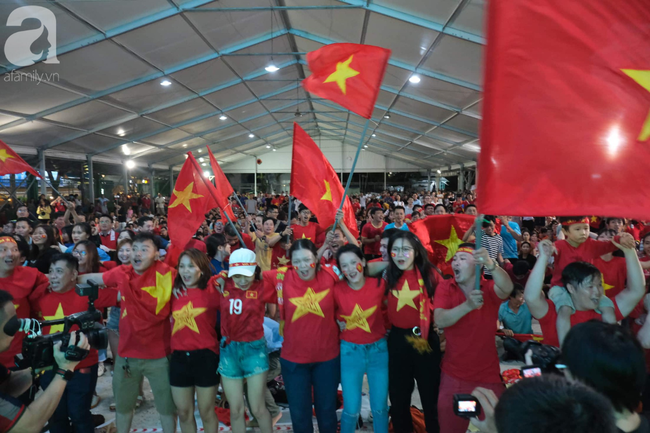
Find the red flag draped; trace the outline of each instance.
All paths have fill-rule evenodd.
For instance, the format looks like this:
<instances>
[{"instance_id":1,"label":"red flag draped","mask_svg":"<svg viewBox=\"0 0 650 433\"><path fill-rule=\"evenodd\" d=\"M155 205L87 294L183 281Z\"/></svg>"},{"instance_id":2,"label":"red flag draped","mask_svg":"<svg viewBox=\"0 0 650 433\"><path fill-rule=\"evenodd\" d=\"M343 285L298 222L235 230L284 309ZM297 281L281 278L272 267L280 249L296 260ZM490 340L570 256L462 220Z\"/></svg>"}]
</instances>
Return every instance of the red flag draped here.
<instances>
[{"instance_id":1,"label":"red flag draped","mask_svg":"<svg viewBox=\"0 0 650 433\"><path fill-rule=\"evenodd\" d=\"M344 189L340 182L336 172L313 140L298 124L294 122L293 151L291 177L291 194L297 198L315 214L321 226L326 227L334 224L337 211L344 193ZM345 225L355 237L358 237L358 231L355 215L349 197L346 197L343 209Z\"/></svg>"},{"instance_id":2,"label":"red flag draped","mask_svg":"<svg viewBox=\"0 0 650 433\"><path fill-rule=\"evenodd\" d=\"M226 212L232 221L236 222L237 220L232 209L231 203L229 199L234 193L234 190L219 165L209 147L208 150L211 167L214 174L217 193L217 198L218 206L222 212Z\"/></svg>"},{"instance_id":3,"label":"red flag draped","mask_svg":"<svg viewBox=\"0 0 650 433\"><path fill-rule=\"evenodd\" d=\"M37 172L9 147L7 144L0 140L0 175L15 174L24 172L28 172L38 178L42 178L42 176Z\"/></svg>"},{"instance_id":4,"label":"red flag draped","mask_svg":"<svg viewBox=\"0 0 650 433\"><path fill-rule=\"evenodd\" d=\"M509 0L490 1L486 59L485 92L479 163L478 201L481 213L498 215L602 215L646 219L650 217L650 184L647 180L650 150L650 2L642 0L618 1Z\"/></svg>"}]
</instances>

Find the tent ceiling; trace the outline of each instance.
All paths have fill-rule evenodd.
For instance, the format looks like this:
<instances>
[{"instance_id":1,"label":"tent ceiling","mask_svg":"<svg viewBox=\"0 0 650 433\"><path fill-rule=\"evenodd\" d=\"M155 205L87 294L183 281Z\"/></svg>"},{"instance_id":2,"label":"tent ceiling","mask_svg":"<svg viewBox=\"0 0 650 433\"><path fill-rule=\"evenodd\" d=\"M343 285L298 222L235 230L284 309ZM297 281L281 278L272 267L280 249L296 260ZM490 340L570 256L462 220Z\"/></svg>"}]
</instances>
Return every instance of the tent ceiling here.
<instances>
[{"instance_id":1,"label":"tent ceiling","mask_svg":"<svg viewBox=\"0 0 650 433\"><path fill-rule=\"evenodd\" d=\"M0 53L0 138L8 143L50 150L73 151L119 159L133 158L149 164L180 165L185 152L210 146L219 158L262 154L274 147L291 146L292 122L297 121L313 136L321 135L354 145L358 144L365 120L332 102L304 92L299 81L310 74L305 54L331 42L373 43L393 50L365 142L371 152L415 162L421 168L434 168L476 160L481 104L484 0L158 0L78 2L80 1L0 3L0 19L5 20L16 7L32 4L49 9L57 18L57 64L37 63L29 67L17 68ZM31 48L36 53L48 45L44 35ZM281 69L270 74L264 68L272 62ZM0 41L9 36L9 27L0 30ZM408 80L414 73L422 79L417 85ZM30 80L35 72L43 81ZM171 85L160 85L166 79Z\"/></svg>"}]
</instances>

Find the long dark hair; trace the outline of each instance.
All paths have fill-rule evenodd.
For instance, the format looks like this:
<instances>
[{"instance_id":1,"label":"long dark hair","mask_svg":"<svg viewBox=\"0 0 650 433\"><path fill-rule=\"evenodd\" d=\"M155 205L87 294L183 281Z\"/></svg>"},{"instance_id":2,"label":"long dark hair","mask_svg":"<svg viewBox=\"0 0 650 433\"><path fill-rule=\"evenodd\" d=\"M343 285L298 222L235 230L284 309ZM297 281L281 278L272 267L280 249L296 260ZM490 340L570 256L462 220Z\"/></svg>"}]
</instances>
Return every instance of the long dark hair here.
<instances>
[{"instance_id":1,"label":"long dark hair","mask_svg":"<svg viewBox=\"0 0 650 433\"><path fill-rule=\"evenodd\" d=\"M96 245L91 241L87 240L83 240L74 245L73 251L75 251L78 246L82 245L86 247L87 257L87 262L86 269L85 273L95 273L99 272L100 268L100 262L98 253Z\"/></svg>"},{"instance_id":2,"label":"long dark hair","mask_svg":"<svg viewBox=\"0 0 650 433\"><path fill-rule=\"evenodd\" d=\"M436 281L432 274L437 271L440 275L440 270L429 262L427 252L424 247L416 236L410 232L398 230L390 237L387 249L390 252L396 240L401 239L408 241L412 246L414 250L414 267L418 269L423 280L428 296L433 298L436 286ZM387 282L386 287L386 292L396 288L398 282L403 275L403 271L399 269L392 259L389 259L389 265L386 271L385 276Z\"/></svg>"},{"instance_id":3,"label":"long dark hair","mask_svg":"<svg viewBox=\"0 0 650 433\"><path fill-rule=\"evenodd\" d=\"M193 263L198 267L201 272L201 275L197 283L197 288L202 290L206 289L209 281L212 276L212 274L209 261L206 255L197 249L192 248L182 252L179 256L177 270L180 265L181 260L184 256L188 256ZM174 282L174 288L178 289L182 289L186 288L182 280L180 273L178 273Z\"/></svg>"},{"instance_id":4,"label":"long dark hair","mask_svg":"<svg viewBox=\"0 0 650 433\"><path fill-rule=\"evenodd\" d=\"M32 251L33 259L39 258L43 254L48 253L49 248L55 245L57 240L57 235L53 226L48 225L44 224L40 224L33 230L35 231L39 228L43 229L46 235L46 241L41 251L35 243L32 244Z\"/></svg>"}]
</instances>

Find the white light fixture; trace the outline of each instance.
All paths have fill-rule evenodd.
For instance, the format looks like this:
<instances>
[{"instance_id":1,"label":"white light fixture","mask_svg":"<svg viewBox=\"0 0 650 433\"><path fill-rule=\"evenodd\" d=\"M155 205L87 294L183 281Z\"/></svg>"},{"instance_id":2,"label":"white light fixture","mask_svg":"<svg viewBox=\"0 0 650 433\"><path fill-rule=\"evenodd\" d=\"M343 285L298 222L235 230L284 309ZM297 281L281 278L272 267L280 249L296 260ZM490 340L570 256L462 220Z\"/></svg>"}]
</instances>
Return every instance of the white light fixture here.
<instances>
[{"instance_id":1,"label":"white light fixture","mask_svg":"<svg viewBox=\"0 0 650 433\"><path fill-rule=\"evenodd\" d=\"M198 153L202 153L202 151L204 150L200 149L199 148Z\"/></svg>"},{"instance_id":2,"label":"white light fixture","mask_svg":"<svg viewBox=\"0 0 650 433\"><path fill-rule=\"evenodd\" d=\"M200 162L204 162L204 158L202 157L200 157L199 160Z\"/></svg>"},{"instance_id":3,"label":"white light fixture","mask_svg":"<svg viewBox=\"0 0 650 433\"><path fill-rule=\"evenodd\" d=\"M481 148L478 145L474 144L466 144L462 146L467 149L475 152L479 152Z\"/></svg>"},{"instance_id":4,"label":"white light fixture","mask_svg":"<svg viewBox=\"0 0 650 433\"><path fill-rule=\"evenodd\" d=\"M275 72L279 70L279 68L272 63L265 67L265 69L266 71L271 73Z\"/></svg>"},{"instance_id":5,"label":"white light fixture","mask_svg":"<svg viewBox=\"0 0 650 433\"><path fill-rule=\"evenodd\" d=\"M274 147L272 150L273 150L274 152L278 150Z\"/></svg>"},{"instance_id":6,"label":"white light fixture","mask_svg":"<svg viewBox=\"0 0 650 433\"><path fill-rule=\"evenodd\" d=\"M186 160L188 157L188 155L187 154L184 155L185 157Z\"/></svg>"},{"instance_id":7,"label":"white light fixture","mask_svg":"<svg viewBox=\"0 0 650 433\"><path fill-rule=\"evenodd\" d=\"M271 148L271 146L267 144L266 147L267 149Z\"/></svg>"},{"instance_id":8,"label":"white light fixture","mask_svg":"<svg viewBox=\"0 0 650 433\"><path fill-rule=\"evenodd\" d=\"M420 82L421 80L421 78L417 75L412 75L409 79L410 82L414 84L416 84Z\"/></svg>"},{"instance_id":9,"label":"white light fixture","mask_svg":"<svg viewBox=\"0 0 650 433\"><path fill-rule=\"evenodd\" d=\"M441 170L437 170L437 173L440 174L441 174Z\"/></svg>"},{"instance_id":10,"label":"white light fixture","mask_svg":"<svg viewBox=\"0 0 650 433\"><path fill-rule=\"evenodd\" d=\"M210 175L211 174L207 171L204 171L203 174L204 177L208 178Z\"/></svg>"},{"instance_id":11,"label":"white light fixture","mask_svg":"<svg viewBox=\"0 0 650 433\"><path fill-rule=\"evenodd\" d=\"M125 145L122 145L122 151L124 155L130 155L131 153L131 152L127 144L123 144Z\"/></svg>"},{"instance_id":12,"label":"white light fixture","mask_svg":"<svg viewBox=\"0 0 650 433\"><path fill-rule=\"evenodd\" d=\"M218 118L223 121L228 119L228 117L224 115L222 115Z\"/></svg>"},{"instance_id":13,"label":"white light fixture","mask_svg":"<svg viewBox=\"0 0 650 433\"><path fill-rule=\"evenodd\" d=\"M134 161L132 160L127 160L125 164L128 169L133 169L135 166L136 165Z\"/></svg>"},{"instance_id":14,"label":"white light fixture","mask_svg":"<svg viewBox=\"0 0 650 433\"><path fill-rule=\"evenodd\" d=\"M166 87L171 85L172 83L172 82L168 80L164 80L159 84L162 86Z\"/></svg>"},{"instance_id":15,"label":"white light fixture","mask_svg":"<svg viewBox=\"0 0 650 433\"><path fill-rule=\"evenodd\" d=\"M200 165L204 166L207 166L207 163L203 163Z\"/></svg>"},{"instance_id":16,"label":"white light fixture","mask_svg":"<svg viewBox=\"0 0 650 433\"><path fill-rule=\"evenodd\" d=\"M368 145L364 145L364 148L368 148Z\"/></svg>"},{"instance_id":17,"label":"white light fixture","mask_svg":"<svg viewBox=\"0 0 650 433\"><path fill-rule=\"evenodd\" d=\"M181 146L185 148L187 147L187 143L185 143Z\"/></svg>"},{"instance_id":18,"label":"white light fixture","mask_svg":"<svg viewBox=\"0 0 650 433\"><path fill-rule=\"evenodd\" d=\"M385 114L384 117L384 119L390 119L391 116L389 114Z\"/></svg>"},{"instance_id":19,"label":"white light fixture","mask_svg":"<svg viewBox=\"0 0 650 433\"><path fill-rule=\"evenodd\" d=\"M255 135L251 133L250 135L249 133L249 138L254 138L255 136Z\"/></svg>"},{"instance_id":20,"label":"white light fixture","mask_svg":"<svg viewBox=\"0 0 650 433\"><path fill-rule=\"evenodd\" d=\"M373 132L372 137L376 137L376 133L375 135Z\"/></svg>"},{"instance_id":21,"label":"white light fixture","mask_svg":"<svg viewBox=\"0 0 650 433\"><path fill-rule=\"evenodd\" d=\"M125 135L126 135L124 130L120 129L117 132L118 136L122 136L121 137Z\"/></svg>"}]
</instances>

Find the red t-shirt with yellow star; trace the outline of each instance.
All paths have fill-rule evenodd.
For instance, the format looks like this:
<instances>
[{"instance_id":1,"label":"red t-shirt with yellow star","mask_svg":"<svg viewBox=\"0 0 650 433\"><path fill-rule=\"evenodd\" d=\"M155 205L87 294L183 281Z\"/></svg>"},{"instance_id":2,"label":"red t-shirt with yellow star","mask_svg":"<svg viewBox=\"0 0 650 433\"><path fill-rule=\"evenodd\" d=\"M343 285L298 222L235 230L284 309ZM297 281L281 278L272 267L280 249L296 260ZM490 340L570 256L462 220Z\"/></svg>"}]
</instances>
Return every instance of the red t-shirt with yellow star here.
<instances>
[{"instance_id":1,"label":"red t-shirt with yellow star","mask_svg":"<svg viewBox=\"0 0 650 433\"><path fill-rule=\"evenodd\" d=\"M408 271L404 271L395 288L388 293L388 318L390 323L398 328L409 329L420 325L420 285L418 279L418 274L415 269ZM437 272L433 272L431 277L436 279L435 287L441 279ZM426 296L426 287L423 286L424 295Z\"/></svg>"},{"instance_id":2,"label":"red t-shirt with yellow star","mask_svg":"<svg viewBox=\"0 0 650 433\"><path fill-rule=\"evenodd\" d=\"M290 261L288 251L280 246L280 242L278 242L272 247L271 269L276 269L279 267L285 267L290 265Z\"/></svg>"},{"instance_id":3,"label":"red t-shirt with yellow star","mask_svg":"<svg viewBox=\"0 0 650 433\"><path fill-rule=\"evenodd\" d=\"M278 303L281 310L281 318L284 323L283 334L284 340L281 357L286 360L297 363L304 363L325 362L337 357L340 351L339 336L339 328L335 318L334 286L339 280L338 276L330 267L322 267L317 272L315 278L309 281L302 281L294 269L287 269L282 279L277 278L279 270L263 272L265 284L275 289L277 293Z\"/></svg>"},{"instance_id":4,"label":"red t-shirt with yellow star","mask_svg":"<svg viewBox=\"0 0 650 433\"><path fill-rule=\"evenodd\" d=\"M165 357L171 353L170 343L171 329L169 318L171 314L171 305L170 300L176 271L158 260L152 266L141 275L137 274L131 266L122 265L103 274L103 280L107 286L116 286L122 295L121 304L120 335L118 353L122 358L156 359Z\"/></svg>"},{"instance_id":5,"label":"red t-shirt with yellow star","mask_svg":"<svg viewBox=\"0 0 650 433\"><path fill-rule=\"evenodd\" d=\"M385 295L385 283L383 279L373 278L367 278L364 286L358 290L351 289L346 281L340 281L334 288L337 320L346 322L346 328L340 335L341 340L356 344L371 344L385 337L386 331L383 312Z\"/></svg>"},{"instance_id":6,"label":"red t-shirt with yellow star","mask_svg":"<svg viewBox=\"0 0 650 433\"><path fill-rule=\"evenodd\" d=\"M308 222L307 226L303 226L299 224L292 224L291 228L293 232L293 239L298 240L304 238L311 240L315 244L317 244L317 239L319 228L318 224L312 222Z\"/></svg>"},{"instance_id":7,"label":"red t-shirt with yellow star","mask_svg":"<svg viewBox=\"0 0 650 433\"><path fill-rule=\"evenodd\" d=\"M80 296L72 289L64 293L60 293L48 290L47 292L33 301L33 316L39 320L50 320L61 319L72 314L82 312L88 310L88 298L84 296ZM99 289L98 299L94 302L95 308L99 310L117 305L118 299L118 294L117 290L110 288ZM98 363L98 354L96 349L90 348L90 354L76 366L75 370L92 366ZM55 325L42 328L42 335L55 334L64 330L64 325ZM76 325L71 328L71 332L80 329Z\"/></svg>"},{"instance_id":8,"label":"red t-shirt with yellow star","mask_svg":"<svg viewBox=\"0 0 650 433\"><path fill-rule=\"evenodd\" d=\"M565 240L560 240L555 242L556 251L553 269L553 274L551 282L551 286L562 286L562 272L567 265L576 261L590 261L603 255L617 250L617 247L611 242L605 242L587 238L585 242L576 247L574 247Z\"/></svg>"},{"instance_id":9,"label":"red t-shirt with yellow star","mask_svg":"<svg viewBox=\"0 0 650 433\"><path fill-rule=\"evenodd\" d=\"M17 318L31 318L31 313L30 299L34 296L40 296L46 291L49 286L49 281L46 275L39 272L36 268L22 267L16 267L11 276L4 278L0 278L0 289L7 291L14 297L13 304L16 309ZM25 334L19 331L15 336L11 343L10 348L0 354L0 364L9 368L14 366L14 356L22 352L22 344Z\"/></svg>"},{"instance_id":10,"label":"red t-shirt with yellow star","mask_svg":"<svg viewBox=\"0 0 650 433\"><path fill-rule=\"evenodd\" d=\"M205 289L194 288L180 291L178 296L174 295L171 299L172 323L171 348L174 351L191 351L207 349L219 354L219 342L216 330L217 314L219 307L220 296L214 285L216 277L212 277Z\"/></svg>"},{"instance_id":11,"label":"red t-shirt with yellow star","mask_svg":"<svg viewBox=\"0 0 650 433\"><path fill-rule=\"evenodd\" d=\"M603 278L603 288L607 297L612 299L623 290L624 290L626 285L627 271L625 258L621 257L612 257L611 261L606 261L599 257L592 260L592 264L600 270Z\"/></svg>"},{"instance_id":12,"label":"red t-shirt with yellow star","mask_svg":"<svg viewBox=\"0 0 650 433\"><path fill-rule=\"evenodd\" d=\"M277 295L273 286L265 285L263 281L255 281L248 290L243 290L237 287L232 279L228 278L225 282L224 292L220 293L221 329L222 336L226 337L228 341L251 342L264 338L264 331L263 324L265 312L265 307L267 303L277 304Z\"/></svg>"}]
</instances>

